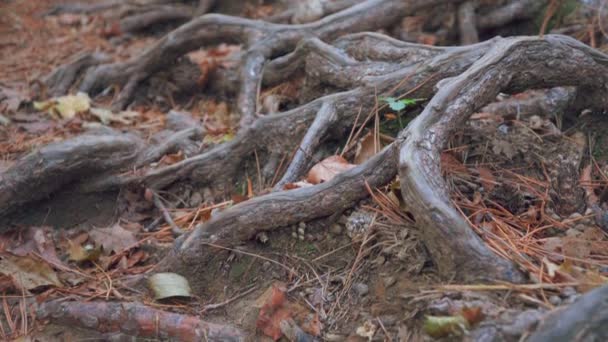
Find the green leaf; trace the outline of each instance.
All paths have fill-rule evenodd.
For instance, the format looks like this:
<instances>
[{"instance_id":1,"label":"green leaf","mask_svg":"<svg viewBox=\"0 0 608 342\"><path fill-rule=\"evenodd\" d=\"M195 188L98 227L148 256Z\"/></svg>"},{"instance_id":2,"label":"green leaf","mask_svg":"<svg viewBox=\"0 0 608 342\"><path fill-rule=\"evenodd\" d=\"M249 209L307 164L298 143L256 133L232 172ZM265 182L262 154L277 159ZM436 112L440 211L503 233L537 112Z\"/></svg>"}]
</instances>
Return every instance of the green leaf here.
<instances>
[{"instance_id":1,"label":"green leaf","mask_svg":"<svg viewBox=\"0 0 608 342\"><path fill-rule=\"evenodd\" d=\"M459 336L465 333L469 327L469 323L467 321L464 317L460 315L454 316L426 316L424 322L423 329L426 333L432 337L437 338L444 337L450 335L455 335Z\"/></svg>"},{"instance_id":2,"label":"green leaf","mask_svg":"<svg viewBox=\"0 0 608 342\"><path fill-rule=\"evenodd\" d=\"M393 110L398 111L400 111L406 108L407 105L403 102L401 101L398 101L394 102L388 102L389 107Z\"/></svg>"}]
</instances>

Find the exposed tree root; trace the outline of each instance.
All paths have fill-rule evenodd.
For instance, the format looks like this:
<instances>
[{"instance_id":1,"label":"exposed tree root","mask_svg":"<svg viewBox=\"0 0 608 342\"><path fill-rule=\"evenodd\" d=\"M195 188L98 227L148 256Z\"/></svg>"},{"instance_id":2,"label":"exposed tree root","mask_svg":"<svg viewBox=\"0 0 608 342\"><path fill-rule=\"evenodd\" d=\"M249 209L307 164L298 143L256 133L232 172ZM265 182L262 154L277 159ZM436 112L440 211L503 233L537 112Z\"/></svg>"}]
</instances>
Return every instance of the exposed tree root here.
<instances>
[{"instance_id":1,"label":"exposed tree root","mask_svg":"<svg viewBox=\"0 0 608 342\"><path fill-rule=\"evenodd\" d=\"M304 38L313 37L330 40L346 33L370 30L388 26L403 16L412 13L421 8L431 6L441 1L418 1L370 0L351 7L309 24L297 25L282 25L220 15L206 15L193 20L170 33L141 55L122 63L103 65L87 72L80 87L81 91L93 94L112 85L124 86L116 101L116 107L125 107L132 100L133 92L139 83L166 65L167 61L173 61L187 52L219 42L233 42L242 43L245 48L239 74L240 85L237 106L244 124L251 124L255 118L258 89L261 83L263 65L267 59L289 52Z\"/></svg>"},{"instance_id":2,"label":"exposed tree root","mask_svg":"<svg viewBox=\"0 0 608 342\"><path fill-rule=\"evenodd\" d=\"M95 330L102 333L114 334L118 333L141 338L158 338L185 341L245 341L245 335L238 329L231 326L206 322L201 320L197 317L163 311L151 308L141 304L133 303L105 302L70 302L52 301L41 304L37 310L38 318L47 319L54 323L63 325Z\"/></svg>"},{"instance_id":3,"label":"exposed tree root","mask_svg":"<svg viewBox=\"0 0 608 342\"><path fill-rule=\"evenodd\" d=\"M500 38L464 47L429 47L409 44L375 33L344 34L386 27L424 7L446 3L447 1L366 0L349 7L350 0L327 11L335 13L307 24L285 25L219 15L202 15L170 33L141 55L122 63L102 64L106 57L83 54L45 79L52 95L66 92L85 70L80 90L94 94L114 85L123 87L114 105L125 108L131 101L138 85L189 51L220 42L239 43L244 45L240 69L230 70L218 82L225 85L235 85L228 80L238 78L237 106L242 126L233 140L201 152L169 166L152 168L148 165L166 154L190 148L204 133L200 127L178 129L165 142L147 147L139 138L129 135L89 135L50 145L23 158L0 176L0 217L67 187L83 194L138 186L156 191L180 182L215 188L219 196L230 194L235 180L242 179L244 165L255 155L260 157L264 170L276 171L276 159L293 155L273 192L245 201L211 217L213 218L187 236L180 237L171 253L158 266L157 270L171 270L187 277L197 292L204 292L206 269L219 254L217 250L233 248L267 231L341 212L369 195L368 189L385 185L399 175L400 191L441 276L466 282L504 280L519 283L526 278L515 265L491 251L450 202L449 189L441 175L440 154L451 137L473 113L481 109L505 115L520 115L522 110L546 113L607 105L608 56L564 36ZM326 146L330 138L344 144L357 116L370 116L379 110L377 95L431 99L422 113L405 128L394 142L369 160L325 183L283 192L283 185L299 180L314 162L311 156ZM280 84L291 77L304 75L303 104L279 114L260 115L258 95L263 86ZM478 30L495 24L485 21L490 16L503 23L514 19L528 1L514 1L479 18L474 1L459 2L460 31L463 42L474 42L480 39ZM78 310L98 311L93 327L105 331L101 323L109 314L106 310L118 310L139 326L143 316L136 305L46 303L43 312L70 322L78 317ZM188 317L184 324L209 336L239 339L242 334L234 329L200 322ZM515 99L491 104L499 93L516 93L527 89L547 89L523 102ZM179 230L156 195L155 202L177 234ZM183 316L167 314L167 324ZM177 333L181 326L165 327ZM119 323L111 321L102 323L112 327ZM201 1L201 9L211 2Z\"/></svg>"},{"instance_id":4,"label":"exposed tree root","mask_svg":"<svg viewBox=\"0 0 608 342\"><path fill-rule=\"evenodd\" d=\"M470 228L468 224L450 203L448 187L440 175L440 154L448 139L466 120L472 113L494 99L499 92L512 92L528 88L543 88L566 85L576 86L596 84L599 88L605 88L607 67L605 57L594 58L594 53L589 53L589 48L575 40L560 36L550 36L543 40L535 38L522 38L506 39L499 43L465 72L457 77L444 80L439 86L439 90L425 109L408 127L400 137L403 141L399 162L402 194L417 222L423 229L424 240L442 274L456 272L456 276L487 277L494 279L522 279L520 274L512 266L498 261Z\"/></svg>"},{"instance_id":5,"label":"exposed tree root","mask_svg":"<svg viewBox=\"0 0 608 342\"><path fill-rule=\"evenodd\" d=\"M551 341L600 341L608 339L608 329L606 329L608 322L608 286L604 286L593 290L585 294L572 304L564 308L554 311L544 318L537 330L526 340L532 342Z\"/></svg>"}]
</instances>

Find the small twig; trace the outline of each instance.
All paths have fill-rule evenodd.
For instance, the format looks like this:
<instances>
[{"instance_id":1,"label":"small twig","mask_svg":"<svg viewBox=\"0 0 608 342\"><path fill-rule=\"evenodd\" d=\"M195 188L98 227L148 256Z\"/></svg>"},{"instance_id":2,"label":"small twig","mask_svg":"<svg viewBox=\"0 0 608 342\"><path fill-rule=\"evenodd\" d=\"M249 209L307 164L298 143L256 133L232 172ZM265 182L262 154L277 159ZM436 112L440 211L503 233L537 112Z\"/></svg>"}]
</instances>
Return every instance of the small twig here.
<instances>
[{"instance_id":1,"label":"small twig","mask_svg":"<svg viewBox=\"0 0 608 342\"><path fill-rule=\"evenodd\" d=\"M183 234L182 230L176 225L167 209L163 203L158 195L159 194L154 193L153 196L154 203L156 207L160 210L166 223L171 226L171 229L174 235L178 236Z\"/></svg>"},{"instance_id":2,"label":"small twig","mask_svg":"<svg viewBox=\"0 0 608 342\"><path fill-rule=\"evenodd\" d=\"M393 340L390 336L390 335L386 329L383 323L379 317L376 317L376 319L378 322L385 335L385 341L393 342L391 341Z\"/></svg>"},{"instance_id":3,"label":"small twig","mask_svg":"<svg viewBox=\"0 0 608 342\"><path fill-rule=\"evenodd\" d=\"M204 313L211 310L214 310L229 304L232 302L249 294L257 289L257 286L254 285L254 286L245 291L230 298L224 301L219 303L209 304L204 306L201 312L202 313Z\"/></svg>"},{"instance_id":4,"label":"small twig","mask_svg":"<svg viewBox=\"0 0 608 342\"><path fill-rule=\"evenodd\" d=\"M297 275L295 271L287 266L275 260L256 254L243 251L236 249L223 246L207 242L199 242L203 245L206 245L212 247L221 249L233 252L239 254L241 254L261 259L275 264L283 268L289 272L294 274Z\"/></svg>"}]
</instances>

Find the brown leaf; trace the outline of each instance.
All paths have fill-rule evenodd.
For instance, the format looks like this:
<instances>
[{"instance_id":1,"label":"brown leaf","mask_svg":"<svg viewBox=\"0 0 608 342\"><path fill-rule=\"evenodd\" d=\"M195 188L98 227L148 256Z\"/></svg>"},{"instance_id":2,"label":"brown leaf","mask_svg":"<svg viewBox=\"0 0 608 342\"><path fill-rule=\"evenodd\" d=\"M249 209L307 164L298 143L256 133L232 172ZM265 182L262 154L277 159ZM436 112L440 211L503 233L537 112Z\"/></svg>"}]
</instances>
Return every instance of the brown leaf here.
<instances>
[{"instance_id":1,"label":"brown leaf","mask_svg":"<svg viewBox=\"0 0 608 342\"><path fill-rule=\"evenodd\" d=\"M454 173L458 174L467 175L469 174L468 170L465 165L456 158L452 153L448 152L442 152L440 156L441 164L441 169L446 172Z\"/></svg>"},{"instance_id":2,"label":"brown leaf","mask_svg":"<svg viewBox=\"0 0 608 342\"><path fill-rule=\"evenodd\" d=\"M101 245L106 252L113 252L117 253L132 247L138 242L133 233L122 228L119 224L115 224L113 227L107 228L97 228L91 231L89 235L96 244Z\"/></svg>"},{"instance_id":3,"label":"brown leaf","mask_svg":"<svg viewBox=\"0 0 608 342\"><path fill-rule=\"evenodd\" d=\"M25 243L22 244L10 249L10 252L18 256L25 256L31 253L36 253L46 260L50 261L55 264L62 264L56 253L55 244L51 236L51 227L29 227L23 236Z\"/></svg>"},{"instance_id":4,"label":"brown leaf","mask_svg":"<svg viewBox=\"0 0 608 342\"><path fill-rule=\"evenodd\" d=\"M495 178L491 170L488 169L483 167L478 167L477 170L480 176L480 180L485 190L489 192L493 190L497 183Z\"/></svg>"},{"instance_id":5,"label":"brown leaf","mask_svg":"<svg viewBox=\"0 0 608 342\"><path fill-rule=\"evenodd\" d=\"M481 307L464 307L461 311L461 315L465 318L470 325L474 325L480 322L484 319L484 315L482 311Z\"/></svg>"},{"instance_id":6,"label":"brown leaf","mask_svg":"<svg viewBox=\"0 0 608 342\"><path fill-rule=\"evenodd\" d=\"M256 322L256 327L262 331L265 335L270 337L275 341L279 339L283 334L280 328L281 321L292 317L290 310L286 306L287 302L286 295L286 289L283 287L275 284L271 288L270 292L266 291L263 295L264 304L260 310L258 318Z\"/></svg>"},{"instance_id":7,"label":"brown leaf","mask_svg":"<svg viewBox=\"0 0 608 342\"><path fill-rule=\"evenodd\" d=\"M376 143L375 135L370 132L365 136L361 140L357 145L357 148L354 160L355 165L361 164L376 154L382 146L377 146L377 141Z\"/></svg>"},{"instance_id":8,"label":"brown leaf","mask_svg":"<svg viewBox=\"0 0 608 342\"><path fill-rule=\"evenodd\" d=\"M47 263L40 259L29 256L19 256L7 254L3 254L0 263L0 273L12 277L14 284L19 288L27 290L32 290L40 287L53 286L61 287L62 285L53 269Z\"/></svg>"},{"instance_id":9,"label":"brown leaf","mask_svg":"<svg viewBox=\"0 0 608 342\"><path fill-rule=\"evenodd\" d=\"M164 155L159 162L160 165L171 165L176 163L182 161L185 157L182 151L181 150L176 153Z\"/></svg>"},{"instance_id":10,"label":"brown leaf","mask_svg":"<svg viewBox=\"0 0 608 342\"><path fill-rule=\"evenodd\" d=\"M308 174L306 179L309 183L316 184L326 182L330 180L340 173L348 170L356 166L349 163L341 156L334 155L329 157L312 167Z\"/></svg>"}]
</instances>

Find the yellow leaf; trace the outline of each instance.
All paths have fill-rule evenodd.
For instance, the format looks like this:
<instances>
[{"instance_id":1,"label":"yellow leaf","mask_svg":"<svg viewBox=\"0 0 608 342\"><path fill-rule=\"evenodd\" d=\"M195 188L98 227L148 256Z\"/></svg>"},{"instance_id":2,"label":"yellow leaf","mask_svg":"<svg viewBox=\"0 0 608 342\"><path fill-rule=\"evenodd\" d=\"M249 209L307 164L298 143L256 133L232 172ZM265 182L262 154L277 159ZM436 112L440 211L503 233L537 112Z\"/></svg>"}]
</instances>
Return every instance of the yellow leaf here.
<instances>
[{"instance_id":1,"label":"yellow leaf","mask_svg":"<svg viewBox=\"0 0 608 342\"><path fill-rule=\"evenodd\" d=\"M86 93L79 92L75 95L68 95L41 102L34 102L34 107L38 110L47 110L51 116L57 117L61 119L72 119L79 113L89 110L90 106L90 99Z\"/></svg>"}]
</instances>

